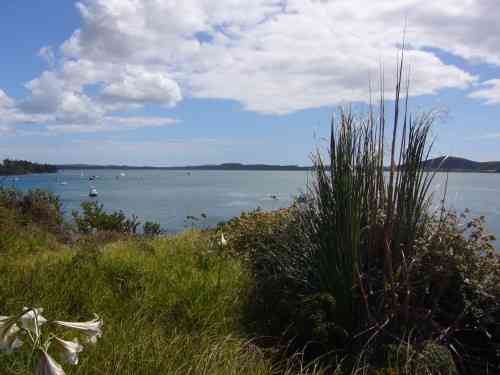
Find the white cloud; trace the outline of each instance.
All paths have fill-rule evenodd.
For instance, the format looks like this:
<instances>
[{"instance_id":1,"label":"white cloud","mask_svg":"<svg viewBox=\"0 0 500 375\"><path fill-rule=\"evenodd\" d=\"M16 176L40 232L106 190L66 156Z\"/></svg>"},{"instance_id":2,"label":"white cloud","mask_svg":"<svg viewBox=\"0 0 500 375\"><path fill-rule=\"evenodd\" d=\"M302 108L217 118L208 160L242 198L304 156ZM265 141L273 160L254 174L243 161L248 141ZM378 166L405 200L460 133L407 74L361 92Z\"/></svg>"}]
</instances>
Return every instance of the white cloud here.
<instances>
[{"instance_id":1,"label":"white cloud","mask_svg":"<svg viewBox=\"0 0 500 375\"><path fill-rule=\"evenodd\" d=\"M150 72L141 67L131 67L127 66L119 78L108 83L102 90L102 94L109 99L113 101L139 103L146 103L151 102L168 106L172 106L182 99L180 89L177 83L166 74L161 72Z\"/></svg>"},{"instance_id":2,"label":"white cloud","mask_svg":"<svg viewBox=\"0 0 500 375\"><path fill-rule=\"evenodd\" d=\"M142 102L161 102L164 95L172 89L170 103L175 104L181 97L180 86L185 96L239 100L248 110L268 113L285 113L307 108L368 99L366 94L369 78L376 79L380 62L391 64L396 60L398 44L401 40L405 19L410 10L418 15L428 14L427 3L407 0L396 3L385 0L371 6L362 0L346 1L260 0L251 2L240 0L186 0L182 2L120 0L84 0L78 6L84 23L60 49L67 57L123 67L131 63L135 70L162 75L164 84L158 85L163 80L146 80L141 73L132 75L122 70L122 77L107 78L110 82L103 86L103 94L125 101ZM474 77L454 66L444 64L432 52L409 51L408 56L412 61L413 94L433 94L445 87L464 88L474 81ZM466 12L466 3L459 7L449 0L450 7L432 7L437 20L434 29L442 22ZM420 28L417 32L409 32L408 39L419 41L428 31ZM435 46L434 40L425 41L424 46ZM422 22L416 15L414 21L419 27Z\"/></svg>"},{"instance_id":3,"label":"white cloud","mask_svg":"<svg viewBox=\"0 0 500 375\"><path fill-rule=\"evenodd\" d=\"M60 124L48 125L47 129L56 133L84 133L116 131L130 130L144 128L161 127L170 126L175 124L179 121L173 118L163 117L131 117L107 116L96 122L86 123L74 123L68 124L62 123Z\"/></svg>"},{"instance_id":4,"label":"white cloud","mask_svg":"<svg viewBox=\"0 0 500 375\"><path fill-rule=\"evenodd\" d=\"M12 107L14 104L14 100L7 95L4 91L0 89L0 110L2 109L6 109Z\"/></svg>"},{"instance_id":5,"label":"white cloud","mask_svg":"<svg viewBox=\"0 0 500 375\"><path fill-rule=\"evenodd\" d=\"M55 64L56 60L55 54L53 49L52 46L43 46L38 52L38 56L45 60L49 67L53 68Z\"/></svg>"},{"instance_id":6,"label":"white cloud","mask_svg":"<svg viewBox=\"0 0 500 375\"><path fill-rule=\"evenodd\" d=\"M32 114L26 113L20 110L16 107L16 103L14 99L8 96L4 91L0 89L0 125L3 133L9 132L13 132L15 130L13 125L21 123L28 124L34 124L42 122L47 120L49 118L45 115L41 114Z\"/></svg>"},{"instance_id":7,"label":"white cloud","mask_svg":"<svg viewBox=\"0 0 500 375\"><path fill-rule=\"evenodd\" d=\"M483 82L481 85L483 87L477 90L476 90L469 95L469 97L484 100L488 104L492 105L496 104L500 104L500 79L494 79Z\"/></svg>"},{"instance_id":8,"label":"white cloud","mask_svg":"<svg viewBox=\"0 0 500 375\"><path fill-rule=\"evenodd\" d=\"M500 7L496 0L380 0L373 2L362 0L182 0L82 0L76 4L82 19L82 25L60 47L58 54L46 46L39 51L52 68L27 84L32 94L20 104L20 112L27 114L50 114L58 124L99 125L114 112L140 108L149 103L172 107L185 97L230 99L240 102L246 109L263 113L282 114L308 108L367 99L368 79L377 82L381 62L386 67L385 86L389 93L393 87L393 68L406 24L406 39L411 46L405 57L411 66L411 95L435 94L444 88L465 89L477 81L476 77L456 66L445 63L432 50L437 49L451 53L473 62L477 61L500 65L500 24L496 21ZM496 104L495 91L482 89L472 95Z\"/></svg>"}]
</instances>

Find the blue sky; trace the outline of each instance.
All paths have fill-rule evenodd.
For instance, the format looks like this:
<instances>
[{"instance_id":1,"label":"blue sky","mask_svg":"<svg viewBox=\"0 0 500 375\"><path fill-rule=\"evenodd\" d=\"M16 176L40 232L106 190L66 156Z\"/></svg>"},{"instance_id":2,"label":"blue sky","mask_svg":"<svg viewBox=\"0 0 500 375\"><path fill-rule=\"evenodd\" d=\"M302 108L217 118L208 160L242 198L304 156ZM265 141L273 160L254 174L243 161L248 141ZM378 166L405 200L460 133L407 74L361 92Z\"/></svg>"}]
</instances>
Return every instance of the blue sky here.
<instances>
[{"instance_id":1,"label":"blue sky","mask_svg":"<svg viewBox=\"0 0 500 375\"><path fill-rule=\"evenodd\" d=\"M444 0L439 2L407 0L380 0L375 6L364 0L341 1L273 0L187 0L180 2L154 0L84 0L79 3L67 0L35 1L29 0L2 0L0 7L0 140L0 157L20 158L55 163L121 163L137 165L178 165L227 162L299 164L310 164L310 154L328 133L330 118L338 106L367 100L369 81L376 82L380 66L384 66L386 97L391 97L394 66L405 23L408 43L407 59L411 70L411 107L415 110L444 109L447 114L435 127L436 142L435 154L450 154L478 160L500 160L500 26L496 20L500 12L500 4L493 0Z\"/></svg>"}]
</instances>

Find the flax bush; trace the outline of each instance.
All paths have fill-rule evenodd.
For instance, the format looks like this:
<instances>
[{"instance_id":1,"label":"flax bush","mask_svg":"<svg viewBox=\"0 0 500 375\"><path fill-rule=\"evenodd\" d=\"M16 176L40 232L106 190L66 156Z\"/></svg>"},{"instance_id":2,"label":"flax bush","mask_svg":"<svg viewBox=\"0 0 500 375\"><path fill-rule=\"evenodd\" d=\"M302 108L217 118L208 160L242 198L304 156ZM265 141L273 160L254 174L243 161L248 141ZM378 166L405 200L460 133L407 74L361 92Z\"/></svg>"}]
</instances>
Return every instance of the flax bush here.
<instances>
[{"instance_id":1,"label":"flax bush","mask_svg":"<svg viewBox=\"0 0 500 375\"><path fill-rule=\"evenodd\" d=\"M405 98L401 103L402 81L402 60L398 69L394 113L389 126L382 97L377 111L371 107L366 117L355 115L348 110L341 110L333 123L327 159L319 151L315 159L314 182L304 203L288 211L286 220L275 222L263 231L259 224L244 224L255 231L240 238L237 242L250 244L250 267L254 285L248 300L247 319L256 334L274 337L273 346L280 342L288 352L304 351L306 358L317 358L334 367L340 363L346 368L354 369L362 364L383 368L387 363L386 348L392 345L410 347L419 357L454 359L448 366L462 371L500 371L498 352L498 331L500 303L498 288L500 283L498 258L480 219L471 221L462 229L460 219L443 209L435 213L429 210L431 182L437 170L425 169L431 146L430 131L436 117L434 112L410 114ZM409 362L397 367L405 369L403 373L427 373L428 368L414 366Z\"/></svg>"}]
</instances>

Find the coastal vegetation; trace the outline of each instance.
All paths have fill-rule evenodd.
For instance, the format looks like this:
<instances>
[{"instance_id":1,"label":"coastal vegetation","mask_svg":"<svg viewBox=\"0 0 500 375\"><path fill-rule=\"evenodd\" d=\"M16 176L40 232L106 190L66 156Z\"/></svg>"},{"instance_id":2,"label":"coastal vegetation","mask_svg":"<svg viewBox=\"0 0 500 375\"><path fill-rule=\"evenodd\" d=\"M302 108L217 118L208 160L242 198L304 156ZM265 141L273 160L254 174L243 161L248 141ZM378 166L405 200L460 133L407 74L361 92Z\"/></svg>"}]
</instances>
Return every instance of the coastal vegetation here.
<instances>
[{"instance_id":1,"label":"coastal vegetation","mask_svg":"<svg viewBox=\"0 0 500 375\"><path fill-rule=\"evenodd\" d=\"M0 196L0 313L9 316L25 306L44 307L48 315L79 322L97 312L104 322L102 337L97 345L81 353L79 365L66 371L76 374L362 374L378 375L489 374L500 373L500 258L493 245L494 238L484 229L484 218L473 218L447 210L445 204L432 211L430 187L435 172L425 164L430 152L430 131L435 118L433 113L409 114L406 99L401 102L403 64L399 65L394 111L389 124L382 96L377 111L372 106L364 118L342 109L333 122L328 150L319 150L314 159L314 181L307 193L286 210L247 213L211 229L192 229L176 235L163 235L157 223L145 223L142 236L137 234L138 221L121 213L108 213L96 203L84 203L80 212L73 213L74 223L65 222L59 199L38 190L26 194L2 189ZM0 354L0 367L5 374L30 374L30 356L23 352Z\"/></svg>"},{"instance_id":2,"label":"coastal vegetation","mask_svg":"<svg viewBox=\"0 0 500 375\"><path fill-rule=\"evenodd\" d=\"M46 193L11 194L4 190L0 200L0 311L5 315L14 313L26 305L45 308L44 315L67 320L84 320L97 311L103 322L103 335L96 345L87 346L79 356L79 366L65 366L67 374L149 374L153 373L192 374L450 374L469 366L489 366L489 373L495 373L495 351L499 342L498 317L500 266L482 221L448 213L438 220L430 220L423 237L418 240L419 254L412 266L410 281L412 300L422 299L424 307L417 311L407 329L401 319L369 330L366 339L349 343L349 332L342 326L351 320L339 314L335 294L319 289L323 282L319 276L311 249L298 252L303 243L300 215L305 205L301 202L286 210L248 213L210 230L191 230L175 235L132 235L121 227L81 231L73 224L61 223L62 212L57 200ZM0 354L0 368L4 374L31 374L30 355L20 351L12 355ZM364 304L360 290L353 289L353 305ZM428 313L426 324L417 315ZM380 293L373 285L374 297Z\"/></svg>"},{"instance_id":3,"label":"coastal vegetation","mask_svg":"<svg viewBox=\"0 0 500 375\"><path fill-rule=\"evenodd\" d=\"M2 164L0 164L0 176L20 175L34 173L56 173L58 168L54 165L34 163L29 161L21 160L16 160L4 159Z\"/></svg>"}]
</instances>

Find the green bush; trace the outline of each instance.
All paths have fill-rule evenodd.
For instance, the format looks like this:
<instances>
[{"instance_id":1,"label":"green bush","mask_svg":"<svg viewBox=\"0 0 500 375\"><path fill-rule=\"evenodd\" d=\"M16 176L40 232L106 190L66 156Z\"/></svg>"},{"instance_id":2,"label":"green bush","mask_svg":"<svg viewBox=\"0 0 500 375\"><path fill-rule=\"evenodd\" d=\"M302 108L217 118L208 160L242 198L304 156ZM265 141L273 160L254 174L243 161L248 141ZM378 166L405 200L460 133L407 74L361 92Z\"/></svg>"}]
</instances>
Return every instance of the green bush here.
<instances>
[{"instance_id":1,"label":"green bush","mask_svg":"<svg viewBox=\"0 0 500 375\"><path fill-rule=\"evenodd\" d=\"M58 197L49 192L37 189L24 192L13 189L0 188L0 206L4 211L3 217L8 216L13 220L12 224L25 226L34 224L45 229L55 234L61 234L65 231L64 220L64 214L62 209L62 205ZM6 220L3 220L4 225L7 225ZM10 214L6 213L10 210Z\"/></svg>"},{"instance_id":2,"label":"green bush","mask_svg":"<svg viewBox=\"0 0 500 375\"><path fill-rule=\"evenodd\" d=\"M122 211L114 212L109 214L105 212L103 205L96 202L81 202L82 213L75 210L72 214L78 230L81 233L87 234L99 231L117 232L127 234L135 234L140 223L134 214L130 219Z\"/></svg>"},{"instance_id":3,"label":"green bush","mask_svg":"<svg viewBox=\"0 0 500 375\"><path fill-rule=\"evenodd\" d=\"M147 221L144 223L143 230L144 235L149 236L156 236L162 233L161 227L159 223Z\"/></svg>"}]
</instances>

